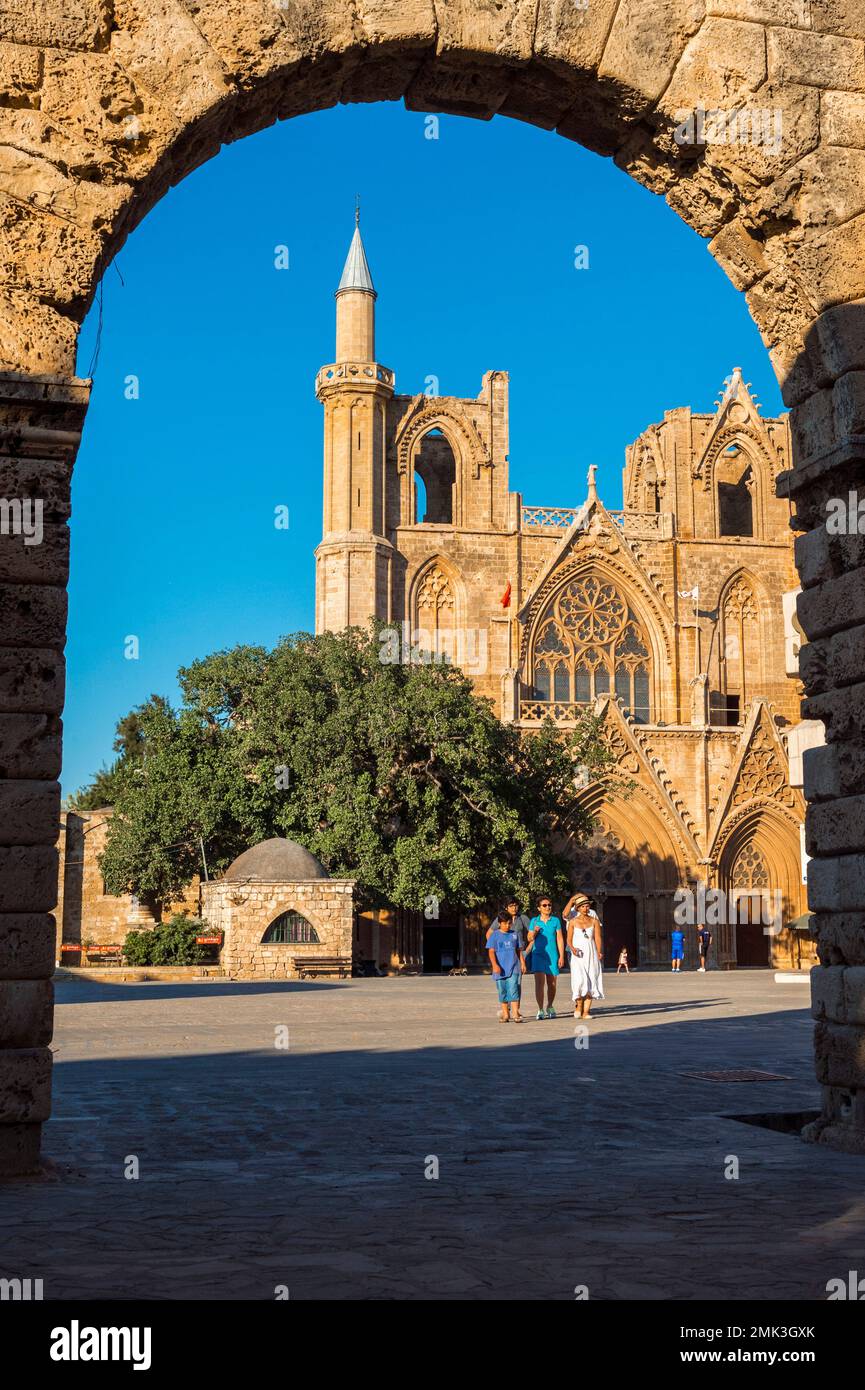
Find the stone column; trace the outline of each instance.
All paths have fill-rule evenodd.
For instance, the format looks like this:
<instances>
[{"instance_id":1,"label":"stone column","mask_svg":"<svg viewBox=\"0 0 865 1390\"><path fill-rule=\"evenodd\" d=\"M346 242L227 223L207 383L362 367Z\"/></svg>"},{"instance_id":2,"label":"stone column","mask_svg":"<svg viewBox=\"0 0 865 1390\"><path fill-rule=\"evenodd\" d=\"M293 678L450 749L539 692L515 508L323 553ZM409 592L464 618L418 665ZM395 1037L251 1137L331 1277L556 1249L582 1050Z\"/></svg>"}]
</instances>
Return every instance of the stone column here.
<instances>
[{"instance_id":1,"label":"stone column","mask_svg":"<svg viewBox=\"0 0 865 1390\"><path fill-rule=\"evenodd\" d=\"M56 904L60 796L59 785L69 539L70 477L89 396L90 382L67 378L0 374L0 731L0 1177L32 1172L38 1165L41 1123L49 1114L55 925L51 913Z\"/></svg>"},{"instance_id":2,"label":"stone column","mask_svg":"<svg viewBox=\"0 0 865 1390\"><path fill-rule=\"evenodd\" d=\"M850 305L826 312L816 326L822 369L836 379L792 411L797 467L778 481L796 504L796 560L804 587L797 604L799 621L808 640L799 656L806 694L802 716L825 723L826 746L809 748L803 754L804 790L809 803L806 818L809 905L815 920L819 964L812 973L816 1069L823 1096L823 1116L804 1131L805 1138L865 1155L865 533L865 330L865 305Z\"/></svg>"}]
</instances>

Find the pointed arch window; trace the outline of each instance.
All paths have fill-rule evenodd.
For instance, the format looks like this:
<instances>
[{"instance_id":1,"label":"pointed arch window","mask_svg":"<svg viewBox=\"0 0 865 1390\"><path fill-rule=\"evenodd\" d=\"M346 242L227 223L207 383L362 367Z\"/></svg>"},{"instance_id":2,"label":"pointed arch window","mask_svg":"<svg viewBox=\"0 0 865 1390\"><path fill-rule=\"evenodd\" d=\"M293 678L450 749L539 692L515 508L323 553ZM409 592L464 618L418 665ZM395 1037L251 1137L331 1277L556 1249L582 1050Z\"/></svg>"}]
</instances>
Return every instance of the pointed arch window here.
<instances>
[{"instance_id":1,"label":"pointed arch window","mask_svg":"<svg viewBox=\"0 0 865 1390\"><path fill-rule=\"evenodd\" d=\"M549 603L542 616L532 655L532 686L535 700L574 705L586 705L603 696L615 695L630 717L641 723L651 719L651 659L649 647L639 619L615 585L594 572L569 582Z\"/></svg>"},{"instance_id":2,"label":"pointed arch window","mask_svg":"<svg viewBox=\"0 0 865 1390\"><path fill-rule=\"evenodd\" d=\"M423 436L416 448L413 465L414 487L414 524L453 524L453 500L456 477L456 460L450 444L440 428L434 427Z\"/></svg>"},{"instance_id":3,"label":"pointed arch window","mask_svg":"<svg viewBox=\"0 0 865 1390\"><path fill-rule=\"evenodd\" d=\"M459 658L456 648L457 630L455 586L450 576L437 562L429 565L423 574L417 587L414 618L417 637L413 637L422 651L428 652L442 660L452 662Z\"/></svg>"},{"instance_id":4,"label":"pointed arch window","mask_svg":"<svg viewBox=\"0 0 865 1390\"><path fill-rule=\"evenodd\" d=\"M755 678L760 668L759 616L755 593L745 576L738 576L730 586L722 602L718 652L718 689L710 692L710 719L713 724L723 726L738 725L742 720L747 703L755 694Z\"/></svg>"},{"instance_id":5,"label":"pointed arch window","mask_svg":"<svg viewBox=\"0 0 865 1390\"><path fill-rule=\"evenodd\" d=\"M751 537L755 536L754 517L754 475L749 459L738 444L732 442L721 455L716 466L715 475L718 511L718 536L723 537Z\"/></svg>"}]
</instances>

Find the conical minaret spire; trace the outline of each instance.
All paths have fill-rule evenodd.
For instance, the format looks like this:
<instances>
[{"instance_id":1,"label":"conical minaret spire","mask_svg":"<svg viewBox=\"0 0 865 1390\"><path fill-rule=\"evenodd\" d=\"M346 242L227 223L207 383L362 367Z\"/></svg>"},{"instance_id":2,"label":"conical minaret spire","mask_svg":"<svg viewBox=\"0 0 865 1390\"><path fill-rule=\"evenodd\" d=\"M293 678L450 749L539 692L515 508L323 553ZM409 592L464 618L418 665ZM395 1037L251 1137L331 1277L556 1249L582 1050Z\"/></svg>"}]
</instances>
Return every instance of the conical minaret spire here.
<instances>
[{"instance_id":1,"label":"conical minaret spire","mask_svg":"<svg viewBox=\"0 0 865 1390\"><path fill-rule=\"evenodd\" d=\"M373 362L375 358L375 305L376 295L360 231L358 206L355 215L355 228L342 274L336 293L336 362Z\"/></svg>"},{"instance_id":2,"label":"conical minaret spire","mask_svg":"<svg viewBox=\"0 0 865 1390\"><path fill-rule=\"evenodd\" d=\"M358 205L355 212L355 229L336 295L346 291L359 291L377 297L375 291L360 231L360 210Z\"/></svg>"}]
</instances>

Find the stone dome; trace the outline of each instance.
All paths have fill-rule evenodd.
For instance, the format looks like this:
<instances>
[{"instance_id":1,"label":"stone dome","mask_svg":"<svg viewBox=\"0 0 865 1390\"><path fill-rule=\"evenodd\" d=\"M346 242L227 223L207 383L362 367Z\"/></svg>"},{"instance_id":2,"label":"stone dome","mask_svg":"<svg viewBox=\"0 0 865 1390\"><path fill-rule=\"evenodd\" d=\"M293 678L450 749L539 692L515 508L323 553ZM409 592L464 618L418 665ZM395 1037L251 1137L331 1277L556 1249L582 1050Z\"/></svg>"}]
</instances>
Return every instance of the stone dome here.
<instances>
[{"instance_id":1,"label":"stone dome","mask_svg":"<svg viewBox=\"0 0 865 1390\"><path fill-rule=\"evenodd\" d=\"M318 880L330 878L329 874L317 858L298 843L281 837L275 837L259 843L239 855L228 868L224 876L225 881L245 882L256 881L265 882Z\"/></svg>"}]
</instances>

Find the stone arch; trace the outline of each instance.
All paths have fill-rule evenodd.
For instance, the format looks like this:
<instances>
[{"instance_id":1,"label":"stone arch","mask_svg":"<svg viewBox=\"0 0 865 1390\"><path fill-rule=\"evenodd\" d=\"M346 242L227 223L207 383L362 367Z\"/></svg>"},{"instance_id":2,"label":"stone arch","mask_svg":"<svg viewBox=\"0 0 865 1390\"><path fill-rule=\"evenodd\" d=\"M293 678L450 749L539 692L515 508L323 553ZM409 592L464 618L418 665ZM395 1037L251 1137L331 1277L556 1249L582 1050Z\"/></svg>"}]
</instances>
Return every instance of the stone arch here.
<instances>
[{"instance_id":1,"label":"stone arch","mask_svg":"<svg viewBox=\"0 0 865 1390\"><path fill-rule=\"evenodd\" d=\"M807 160L816 179L827 164L816 109L812 66L802 50L803 31L791 26L705 16L704 4L681 0L659 11L629 1L595 0L588 15L557 0L511 0L482 11L425 0L407 11L400 0L347 7L332 0L300 0L276 6L251 4L228 14L218 5L200 4L192 12L178 0L113 8L98 1L68 17L61 0L48 0L39 33L47 58L43 72L20 77L22 103L35 111L36 139L20 142L9 228L22 275L9 310L2 361L12 370L71 373L76 333L100 275L139 221L169 188L226 144L278 121L344 102L404 99L410 109L488 118L499 113L540 125L614 158L631 176L661 194L702 237L748 300L781 373L792 367L819 302L819 286L843 248L817 245L809 258L799 228L815 243L822 227L783 185L789 167ZM759 103L779 111L793 137L770 157L757 141L703 142L688 136L687 117L705 106L747 107L759 89ZM829 0L827 17L810 25L830 46L852 27ZM21 19L22 45L34 44ZM16 41L14 20L3 38Z\"/></svg>"},{"instance_id":2,"label":"stone arch","mask_svg":"<svg viewBox=\"0 0 865 1390\"><path fill-rule=\"evenodd\" d=\"M778 894L783 920L786 924L798 916L803 906L803 889L801 881L799 823L792 813L774 803L752 803L730 817L713 849L717 865L717 879L729 902L735 902L738 892L744 892L744 881L737 882L736 868L747 854L758 857L764 867L765 889L770 895ZM719 927L719 959L736 962L736 939L735 924L728 921ZM766 964L770 961L771 937L766 937ZM755 880L754 889L764 887Z\"/></svg>"},{"instance_id":3,"label":"stone arch","mask_svg":"<svg viewBox=\"0 0 865 1390\"><path fill-rule=\"evenodd\" d=\"M0 400L10 491L44 485L56 520L38 559L5 548L9 586L38 583L46 601L36 644L28 604L9 603L5 633L10 652L4 752L7 853L0 868L4 914L29 913L42 977L50 976L54 956L42 916L56 904L56 838L69 476L86 410L90 383L73 377L77 333L100 277L131 231L165 192L223 146L281 119L349 101L404 99L409 109L528 120L607 156L668 203L701 236L750 307L793 412L794 474L783 484L796 503L806 580L799 610L813 660L808 716L826 721L830 742L860 744L865 722L823 677L821 644L854 621L847 598L863 584L860 555L838 547L823 556L825 501L861 484L865 381L865 197L854 171L865 141L848 97L865 86L865 17L845 0L824 0L820 7L758 7L744 20L711 14L699 0L652 6L637 0L593 0L587 11L557 0L507 0L484 9L458 4L311 0L226 8L206 0L192 12L179 0L119 6L96 0L74 7L47 0L37 17L8 15L2 32L10 73L4 221L6 293L0 318ZM865 962L865 945L846 936L838 913L865 907L865 881L854 815L828 800L810 818L815 851L833 861L813 892L826 956L855 967ZM15 1108L0 1112L0 1171L32 1170L49 1091L44 1014L35 997L19 1040L32 1039L34 1084L27 1087L25 1123ZM695 134L695 110L747 111L754 103L784 124L777 150L743 139L703 144ZM832 1093L827 1087L827 1135L845 1127L857 1133L837 1137L865 1154L865 1064L851 1064L844 1076L856 1122L831 1117ZM843 791L848 798L865 791L863 771ZM833 1019L820 1046L831 1055Z\"/></svg>"},{"instance_id":4,"label":"stone arch","mask_svg":"<svg viewBox=\"0 0 865 1390\"><path fill-rule=\"evenodd\" d=\"M473 426L454 411L448 410L436 402L435 408L423 410L410 417L397 434L395 441L397 468L400 481L400 517L402 526L414 524L415 514L414 479L417 457L424 441L433 431L438 430L446 440L453 455L455 466L454 492L452 518L453 524L459 524L462 500L470 473L477 476L481 464L485 459L484 447Z\"/></svg>"}]
</instances>

